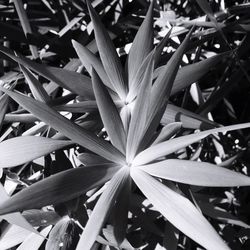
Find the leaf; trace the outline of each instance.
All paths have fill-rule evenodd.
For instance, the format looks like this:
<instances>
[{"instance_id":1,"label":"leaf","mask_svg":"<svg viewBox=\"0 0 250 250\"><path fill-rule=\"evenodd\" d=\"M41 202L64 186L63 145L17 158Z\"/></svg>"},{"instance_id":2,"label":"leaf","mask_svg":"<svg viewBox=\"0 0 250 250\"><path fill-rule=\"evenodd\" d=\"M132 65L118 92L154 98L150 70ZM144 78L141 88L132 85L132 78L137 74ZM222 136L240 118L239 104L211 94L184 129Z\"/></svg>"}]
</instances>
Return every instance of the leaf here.
<instances>
[{"instance_id":1,"label":"leaf","mask_svg":"<svg viewBox=\"0 0 250 250\"><path fill-rule=\"evenodd\" d=\"M130 120L128 135L126 151L126 159L128 163L132 163L131 162L136 154L142 138L144 134L145 126L148 116L149 109L150 105L150 98L152 82L154 65L154 53L152 53L144 75L142 80L140 86L139 92L135 101L135 105L131 115L131 122Z\"/></svg>"},{"instance_id":2,"label":"leaf","mask_svg":"<svg viewBox=\"0 0 250 250\"><path fill-rule=\"evenodd\" d=\"M164 125L174 122L181 122L183 128L196 129L207 129L217 127L219 125L214 122L209 120L202 116L179 107L172 104L168 104L166 109L161 120L161 124Z\"/></svg>"},{"instance_id":3,"label":"leaf","mask_svg":"<svg viewBox=\"0 0 250 250\"><path fill-rule=\"evenodd\" d=\"M114 209L112 212L113 218L113 226L114 224L113 232L118 246L122 247L122 243L124 242L128 225L128 216L130 201L131 186L132 182L131 183L131 178L127 178L120 186L119 199L115 204Z\"/></svg>"},{"instance_id":4,"label":"leaf","mask_svg":"<svg viewBox=\"0 0 250 250\"><path fill-rule=\"evenodd\" d=\"M24 8L24 4L23 4L22 0L13 0L14 5L18 15L21 25L26 37L30 34L32 34L32 30L26 12ZM34 58L38 58L39 57L38 54L37 47L36 47L32 45L29 46L32 54Z\"/></svg>"},{"instance_id":5,"label":"leaf","mask_svg":"<svg viewBox=\"0 0 250 250\"><path fill-rule=\"evenodd\" d=\"M9 102L9 98L7 94L4 94L0 96L0 129L1 129L3 121L5 117L6 112L8 108Z\"/></svg>"},{"instance_id":6,"label":"leaf","mask_svg":"<svg viewBox=\"0 0 250 250\"><path fill-rule=\"evenodd\" d=\"M20 213L11 213L13 214L9 214L1 216L0 218L5 220L9 222L9 223L23 228L31 232L38 234L38 233L30 224ZM1 183L0 185L0 193L1 203L6 201L10 198L5 189L2 185Z\"/></svg>"},{"instance_id":7,"label":"leaf","mask_svg":"<svg viewBox=\"0 0 250 250\"><path fill-rule=\"evenodd\" d=\"M148 163L160 157L168 155L175 152L180 149L185 147L206 137L214 133L225 132L242 129L250 127L250 123L243 123L241 124L240 124L228 126L212 129L206 131L195 133L189 135L183 136L167 141L154 145L147 149L143 151L134 158L133 164L134 166L139 165L143 165Z\"/></svg>"},{"instance_id":8,"label":"leaf","mask_svg":"<svg viewBox=\"0 0 250 250\"><path fill-rule=\"evenodd\" d=\"M100 115L108 135L113 145L123 153L125 154L126 136L126 135L122 121L118 111L116 107L105 86L102 82L100 78L97 74L95 70L93 68L92 73L92 83L95 96Z\"/></svg>"},{"instance_id":9,"label":"leaf","mask_svg":"<svg viewBox=\"0 0 250 250\"><path fill-rule=\"evenodd\" d=\"M10 225L7 226L7 227L1 235L0 242L0 249L4 250L9 249L23 242L28 236L32 234L31 232L24 229L18 226Z\"/></svg>"},{"instance_id":10,"label":"leaf","mask_svg":"<svg viewBox=\"0 0 250 250\"><path fill-rule=\"evenodd\" d=\"M250 185L250 178L244 175L227 169L222 167L219 167L213 164L205 162L199 162L187 160L170 159L147 165L141 166L139 168L144 171L151 175L161 178L192 185L214 187L225 187L242 186L246 186Z\"/></svg>"},{"instance_id":11,"label":"leaf","mask_svg":"<svg viewBox=\"0 0 250 250\"><path fill-rule=\"evenodd\" d=\"M131 87L134 83L134 79L136 75L136 74L144 60L152 49L153 49L153 15L154 1L152 1L146 16L135 37L129 52L128 59L128 69L129 85L130 89Z\"/></svg>"},{"instance_id":12,"label":"leaf","mask_svg":"<svg viewBox=\"0 0 250 250\"><path fill-rule=\"evenodd\" d=\"M114 175L107 187L103 192L101 196L96 204L92 213L87 223L79 242L77 246L76 250L82 250L80 249L90 250L96 239L98 235L110 209L113 205L117 196L118 196L121 185L124 183L129 176L129 168L127 167L123 167Z\"/></svg>"},{"instance_id":13,"label":"leaf","mask_svg":"<svg viewBox=\"0 0 250 250\"><path fill-rule=\"evenodd\" d=\"M221 208L217 206L215 206L207 202L202 201L198 201L199 206L203 213L208 216L215 219L225 222L229 224L235 225L246 228L250 228L250 226L237 218L237 217L233 215L224 209Z\"/></svg>"},{"instance_id":14,"label":"leaf","mask_svg":"<svg viewBox=\"0 0 250 250\"><path fill-rule=\"evenodd\" d=\"M222 250L229 250L229 248L223 241L214 229L205 218L195 207L189 200L170 189L162 184L146 173L136 168L131 168L131 176L137 185L144 194L159 212L172 224L182 232L205 248L209 250L219 249Z\"/></svg>"},{"instance_id":15,"label":"leaf","mask_svg":"<svg viewBox=\"0 0 250 250\"><path fill-rule=\"evenodd\" d=\"M50 101L50 97L49 96L38 80L35 77L32 73L32 72L25 68L24 66L20 65L20 67L29 85L31 91L35 99L42 102L48 102Z\"/></svg>"},{"instance_id":16,"label":"leaf","mask_svg":"<svg viewBox=\"0 0 250 250\"><path fill-rule=\"evenodd\" d=\"M107 181L116 173L119 168L112 165L105 165L103 166L99 166L83 167L75 168L58 173L39 181L15 194L7 200L0 204L0 213L1 215L18 211L26 210L31 209L40 208L47 205L56 204L73 199L86 192L91 189L103 184Z\"/></svg>"},{"instance_id":17,"label":"leaf","mask_svg":"<svg viewBox=\"0 0 250 250\"><path fill-rule=\"evenodd\" d=\"M39 64L28 59L21 55L16 56L14 53L5 47L4 46L0 46L0 51L18 63L24 66L25 67L29 68L39 74L62 87L68 89L74 93L78 94L78 95L90 98L90 99L93 98L93 92L90 78L81 74L68 70L60 68L53 67L42 65L44 64Z\"/></svg>"},{"instance_id":18,"label":"leaf","mask_svg":"<svg viewBox=\"0 0 250 250\"><path fill-rule=\"evenodd\" d=\"M129 89L128 96L127 94L126 102L129 103L133 102L136 97L137 96L142 82L145 76L146 71L148 67L150 60L152 60L152 56L154 56L155 52L155 50L152 50L144 60L137 71L133 79L133 81ZM151 84L152 86L152 83Z\"/></svg>"},{"instance_id":19,"label":"leaf","mask_svg":"<svg viewBox=\"0 0 250 250\"><path fill-rule=\"evenodd\" d=\"M182 59L183 54L189 42L190 37L193 30L192 28L185 39L172 56L168 62L164 67L164 71L162 71L162 73L155 81L152 88L151 99L150 103L151 103L149 116L148 120L147 125L146 127L150 127L152 121L162 106L166 105L168 101L176 75L178 71L179 65Z\"/></svg>"},{"instance_id":20,"label":"leaf","mask_svg":"<svg viewBox=\"0 0 250 250\"><path fill-rule=\"evenodd\" d=\"M157 66L160 60L161 56L161 54L167 42L168 41L172 31L172 26L165 36L158 44L155 49L155 66Z\"/></svg>"},{"instance_id":21,"label":"leaf","mask_svg":"<svg viewBox=\"0 0 250 250\"><path fill-rule=\"evenodd\" d=\"M91 166L107 164L111 164L113 163L107 160L106 159L94 154L86 153L82 153L77 156L78 160L80 160L83 164L87 166Z\"/></svg>"},{"instance_id":22,"label":"leaf","mask_svg":"<svg viewBox=\"0 0 250 250\"><path fill-rule=\"evenodd\" d=\"M102 80L105 85L115 91L115 90L109 79L99 58L98 58L87 48L81 45L81 44L74 40L72 40L72 42L74 49L75 49L78 56L81 61L81 62L88 72L90 75L91 73L92 67L93 67Z\"/></svg>"},{"instance_id":23,"label":"leaf","mask_svg":"<svg viewBox=\"0 0 250 250\"><path fill-rule=\"evenodd\" d=\"M123 164L125 161L124 156L115 148L106 141L99 138L95 135L81 127L73 123L63 116L45 104L41 102L37 101L33 99L17 93L9 91L1 87L0 89L8 94L12 98L34 115L43 121L59 131L64 135L69 138L76 143L88 149L109 160L119 163Z\"/></svg>"},{"instance_id":24,"label":"leaf","mask_svg":"<svg viewBox=\"0 0 250 250\"><path fill-rule=\"evenodd\" d=\"M0 143L0 167L5 168L17 166L33 160L57 150L66 146L72 145L72 142L70 141L55 140L43 137L37 136L20 136L6 140Z\"/></svg>"},{"instance_id":25,"label":"leaf","mask_svg":"<svg viewBox=\"0 0 250 250\"><path fill-rule=\"evenodd\" d=\"M90 16L93 23L95 33L95 37L100 56L105 70L111 82L111 83L119 96L120 96L121 100L125 100L126 98L126 91L127 93L126 87L125 78L123 70L121 63L114 46L103 24L99 18L97 14L88 0L86 0Z\"/></svg>"},{"instance_id":26,"label":"leaf","mask_svg":"<svg viewBox=\"0 0 250 250\"><path fill-rule=\"evenodd\" d=\"M75 249L77 243L79 239L79 231L80 231L78 227L73 220L68 217L64 217L54 226L50 233L49 238L46 244L46 250L57 250L62 248L63 249Z\"/></svg>"},{"instance_id":27,"label":"leaf","mask_svg":"<svg viewBox=\"0 0 250 250\"><path fill-rule=\"evenodd\" d=\"M169 139L174 135L181 129L182 125L182 123L180 122L175 122L168 124L163 127L160 132L156 139L153 142L151 146L155 144L157 144L164 141Z\"/></svg>"},{"instance_id":28,"label":"leaf","mask_svg":"<svg viewBox=\"0 0 250 250\"><path fill-rule=\"evenodd\" d=\"M201 61L196 63L191 64L180 68L177 73L173 86L171 93L171 95L173 95L185 88L189 86L193 83L197 81L203 76L207 73L208 73L210 69L219 63L228 53L223 53L218 55L217 55ZM163 66L156 69L154 77L155 77L159 76L164 69L164 66Z\"/></svg>"},{"instance_id":29,"label":"leaf","mask_svg":"<svg viewBox=\"0 0 250 250\"><path fill-rule=\"evenodd\" d=\"M18 250L28 250L26 249L38 250L42 244L49 233L52 227L53 226L49 226L41 230L40 235L35 234L33 233L29 235L17 249Z\"/></svg>"},{"instance_id":30,"label":"leaf","mask_svg":"<svg viewBox=\"0 0 250 250\"><path fill-rule=\"evenodd\" d=\"M23 212L22 214L25 219L34 227L36 227L43 226L43 227L56 224L56 223L61 217L54 211L46 211L35 209L31 209L33 210L28 210Z\"/></svg>"},{"instance_id":31,"label":"leaf","mask_svg":"<svg viewBox=\"0 0 250 250\"><path fill-rule=\"evenodd\" d=\"M59 111L64 111L74 113L83 113L97 111L97 104L95 100L88 100L86 101L79 102L75 103L72 103L64 105L61 105L53 106L53 108Z\"/></svg>"}]
</instances>

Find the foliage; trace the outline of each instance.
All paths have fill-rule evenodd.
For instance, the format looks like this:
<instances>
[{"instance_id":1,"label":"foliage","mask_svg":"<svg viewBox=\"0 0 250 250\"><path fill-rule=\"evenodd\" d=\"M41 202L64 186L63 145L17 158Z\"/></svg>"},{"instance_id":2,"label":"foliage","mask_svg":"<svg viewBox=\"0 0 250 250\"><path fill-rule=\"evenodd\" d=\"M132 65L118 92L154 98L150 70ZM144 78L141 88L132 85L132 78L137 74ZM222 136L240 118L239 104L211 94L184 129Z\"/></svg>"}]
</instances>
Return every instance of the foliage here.
<instances>
[{"instance_id":1,"label":"foliage","mask_svg":"<svg viewBox=\"0 0 250 250\"><path fill-rule=\"evenodd\" d=\"M0 151L1 183L0 188L1 199L0 208L2 235L0 241L0 249L7 249L107 249L247 249L249 242L249 216L247 200L250 182L248 170L248 144L250 123L247 110L249 85L250 80L247 67L249 58L249 4L242 1L233 4L229 1L214 1L210 4L207 0L187 1L123 1L67 1L1 1L0 12L1 44Z\"/></svg>"}]
</instances>

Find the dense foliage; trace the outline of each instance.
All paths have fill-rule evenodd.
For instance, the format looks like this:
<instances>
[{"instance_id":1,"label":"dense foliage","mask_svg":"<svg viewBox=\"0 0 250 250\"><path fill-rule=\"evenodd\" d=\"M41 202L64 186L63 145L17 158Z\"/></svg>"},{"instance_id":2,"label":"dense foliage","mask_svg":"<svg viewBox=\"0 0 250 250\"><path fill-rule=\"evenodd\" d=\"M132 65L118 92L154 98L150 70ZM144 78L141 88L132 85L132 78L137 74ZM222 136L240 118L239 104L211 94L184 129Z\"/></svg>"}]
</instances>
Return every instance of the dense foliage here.
<instances>
[{"instance_id":1,"label":"dense foliage","mask_svg":"<svg viewBox=\"0 0 250 250\"><path fill-rule=\"evenodd\" d=\"M0 196L1 233L0 249L49 250L68 249L210 249L250 249L249 215L249 130L250 126L249 105L250 78L249 71L250 42L249 35L250 5L247 1L169 0L148 1L140 0L107 0L103 1L57 0L20 0L6 1L0 3L0 164L1 175Z\"/></svg>"}]
</instances>

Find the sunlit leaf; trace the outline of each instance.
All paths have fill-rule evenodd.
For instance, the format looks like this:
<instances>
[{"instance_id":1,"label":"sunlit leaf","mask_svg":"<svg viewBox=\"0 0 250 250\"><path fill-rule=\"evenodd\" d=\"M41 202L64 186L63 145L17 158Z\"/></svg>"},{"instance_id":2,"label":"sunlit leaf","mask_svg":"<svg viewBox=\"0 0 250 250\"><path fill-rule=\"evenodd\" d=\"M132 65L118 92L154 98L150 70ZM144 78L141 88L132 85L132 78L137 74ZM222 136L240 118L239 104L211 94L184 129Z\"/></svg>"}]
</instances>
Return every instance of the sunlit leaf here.
<instances>
[{"instance_id":1,"label":"sunlit leaf","mask_svg":"<svg viewBox=\"0 0 250 250\"><path fill-rule=\"evenodd\" d=\"M35 234L33 233L29 235L17 249L18 250L28 250L26 249L38 250L42 244L45 240L50 231L52 226L49 226L41 230L40 235Z\"/></svg>"},{"instance_id":2,"label":"sunlit leaf","mask_svg":"<svg viewBox=\"0 0 250 250\"><path fill-rule=\"evenodd\" d=\"M182 125L182 123L180 122L173 122L168 124L163 127L157 137L153 142L151 145L153 145L169 139L174 135L181 129Z\"/></svg>"},{"instance_id":3,"label":"sunlit leaf","mask_svg":"<svg viewBox=\"0 0 250 250\"><path fill-rule=\"evenodd\" d=\"M114 46L104 26L99 17L88 0L87 2L86 0L91 19L93 23L95 33L95 37L96 41L104 68L115 90L122 100L125 100L126 96L126 85L125 78L123 70L121 63Z\"/></svg>"},{"instance_id":4,"label":"sunlit leaf","mask_svg":"<svg viewBox=\"0 0 250 250\"><path fill-rule=\"evenodd\" d=\"M153 48L153 15L154 1L152 1L149 8L146 16L135 37L129 52L128 59L128 68L129 86L131 87L134 82L133 81L136 74L142 63L149 53Z\"/></svg>"},{"instance_id":5,"label":"sunlit leaf","mask_svg":"<svg viewBox=\"0 0 250 250\"><path fill-rule=\"evenodd\" d=\"M131 115L131 119L129 127L127 143L126 152L126 160L130 163L133 159L136 154L143 135L144 135L145 126L148 116L149 109L150 105L150 96L152 83L154 64L154 55L152 53L144 75L140 85L140 89L134 104L135 105Z\"/></svg>"},{"instance_id":6,"label":"sunlit leaf","mask_svg":"<svg viewBox=\"0 0 250 250\"><path fill-rule=\"evenodd\" d=\"M176 151L202 139L214 133L225 132L242 129L250 127L250 123L242 123L244 124L240 124L222 127L209 130L192 134L180 137L154 145L151 147L143 151L135 157L134 162L133 160L133 165L143 165L148 163L160 157L176 152Z\"/></svg>"},{"instance_id":7,"label":"sunlit leaf","mask_svg":"<svg viewBox=\"0 0 250 250\"><path fill-rule=\"evenodd\" d=\"M204 162L199 162L187 160L170 159L139 167L142 170L154 176L174 181L192 185L205 186L221 187L226 186L246 186L250 185L250 178L244 175L210 163Z\"/></svg>"},{"instance_id":8,"label":"sunlit leaf","mask_svg":"<svg viewBox=\"0 0 250 250\"><path fill-rule=\"evenodd\" d=\"M18 165L28 162L57 150L66 146L72 145L72 141L60 141L38 136L24 136L22 137L17 137L6 140L0 143L0 167L4 168L17 166Z\"/></svg>"},{"instance_id":9,"label":"sunlit leaf","mask_svg":"<svg viewBox=\"0 0 250 250\"><path fill-rule=\"evenodd\" d=\"M189 237L204 247L209 250L217 249L224 250L229 250L229 247L227 246L216 232L215 230L203 216L189 200L173 191L149 175L142 171L132 167L131 175L136 184L157 210L177 228Z\"/></svg>"}]
</instances>

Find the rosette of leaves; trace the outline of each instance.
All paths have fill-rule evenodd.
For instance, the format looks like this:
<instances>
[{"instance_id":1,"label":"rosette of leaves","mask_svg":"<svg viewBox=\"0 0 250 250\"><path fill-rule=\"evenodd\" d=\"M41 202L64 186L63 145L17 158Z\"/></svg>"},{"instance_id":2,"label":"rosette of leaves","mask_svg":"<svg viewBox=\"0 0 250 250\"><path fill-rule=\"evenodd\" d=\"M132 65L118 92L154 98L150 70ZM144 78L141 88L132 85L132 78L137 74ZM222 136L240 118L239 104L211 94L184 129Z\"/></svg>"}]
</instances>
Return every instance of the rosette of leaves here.
<instances>
[{"instance_id":1,"label":"rosette of leaves","mask_svg":"<svg viewBox=\"0 0 250 250\"><path fill-rule=\"evenodd\" d=\"M146 17L135 38L129 54L125 70L107 33L94 9L88 4L89 11L94 28L96 40L100 56L100 60L89 51L75 42L73 43L81 60L91 75L92 85L85 82L85 87L79 90L84 96L87 88L89 97L94 98L103 124L108 136L105 140L77 124L69 120L55 110L51 104L47 94L30 71L22 67L24 73L28 80L35 99L14 91L0 88L8 95L36 117L60 132L59 136L62 140L40 137L19 137L7 140L0 144L0 162L2 167L13 167L58 149L76 144L92 152L79 155L79 160L84 163L88 162L87 166L74 168L55 174L36 183L22 190L0 204L0 215L37 208L70 200L106 183L83 231L76 249L91 249L112 209L115 239L118 245L122 244L126 235L130 193L139 190L148 200L169 222L186 235L207 249L230 249L227 245L197 208L181 191L177 183L208 187L222 187L245 186L250 185L250 178L244 175L210 163L178 159L178 151L215 133L230 131L250 127L249 123L211 129L201 132L174 137L181 127L181 123L171 123L161 127L160 123L168 104L182 57L188 46L193 29L189 33L165 66L155 75L155 67L160 56L162 44L153 49L153 35L152 31L153 7L153 1ZM63 76L57 75L52 71L43 71L44 75L63 84ZM9 54L22 64L26 64L36 71L40 71L26 60ZM76 91L69 83L66 87ZM15 153L16 158L10 157Z\"/></svg>"}]
</instances>

